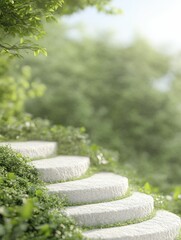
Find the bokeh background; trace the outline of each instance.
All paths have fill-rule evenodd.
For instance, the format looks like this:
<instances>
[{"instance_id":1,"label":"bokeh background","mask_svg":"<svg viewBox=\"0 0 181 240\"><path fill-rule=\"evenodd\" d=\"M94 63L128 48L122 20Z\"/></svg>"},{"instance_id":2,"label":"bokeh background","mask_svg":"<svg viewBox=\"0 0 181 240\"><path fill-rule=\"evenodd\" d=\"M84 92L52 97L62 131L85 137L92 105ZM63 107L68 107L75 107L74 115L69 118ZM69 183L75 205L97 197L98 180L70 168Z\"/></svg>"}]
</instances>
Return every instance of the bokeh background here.
<instances>
[{"instance_id":1,"label":"bokeh background","mask_svg":"<svg viewBox=\"0 0 181 240\"><path fill-rule=\"evenodd\" d=\"M166 0L129 0L114 0L112 5L123 10L122 14L113 15L99 12L93 7L59 18L57 23L50 23L46 25L47 35L40 41L41 45L47 48L48 56L34 56L30 53L24 53L22 58L14 60L10 66L4 57L0 59L0 114L8 121L14 116L20 116L25 112L37 118L49 119L53 124L61 124L65 126L84 127L94 143L98 144L119 154L120 169L125 166L137 172L138 176L147 179L151 185L157 187L166 194L175 191L178 197L181 193L181 85L181 31L180 27L181 17L181 4L179 0L170 1Z\"/></svg>"}]
</instances>

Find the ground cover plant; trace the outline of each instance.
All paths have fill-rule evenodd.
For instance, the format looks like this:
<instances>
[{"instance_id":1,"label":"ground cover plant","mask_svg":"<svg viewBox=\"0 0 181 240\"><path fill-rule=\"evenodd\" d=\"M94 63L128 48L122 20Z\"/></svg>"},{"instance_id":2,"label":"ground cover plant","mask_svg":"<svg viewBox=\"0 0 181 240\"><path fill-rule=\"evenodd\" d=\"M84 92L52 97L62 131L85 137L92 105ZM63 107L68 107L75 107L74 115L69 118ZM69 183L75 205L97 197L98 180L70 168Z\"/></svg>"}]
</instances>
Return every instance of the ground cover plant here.
<instances>
[{"instance_id":1,"label":"ground cover plant","mask_svg":"<svg viewBox=\"0 0 181 240\"><path fill-rule=\"evenodd\" d=\"M0 147L0 239L5 240L29 240L33 239L40 240L50 239L54 240L63 239L69 240L82 239L81 232L70 219L64 216L62 212L64 205L63 201L55 196L51 196L47 194L44 183L39 180L37 170L28 164L29 159L25 158L20 154L13 151L8 147Z\"/></svg>"}]
</instances>

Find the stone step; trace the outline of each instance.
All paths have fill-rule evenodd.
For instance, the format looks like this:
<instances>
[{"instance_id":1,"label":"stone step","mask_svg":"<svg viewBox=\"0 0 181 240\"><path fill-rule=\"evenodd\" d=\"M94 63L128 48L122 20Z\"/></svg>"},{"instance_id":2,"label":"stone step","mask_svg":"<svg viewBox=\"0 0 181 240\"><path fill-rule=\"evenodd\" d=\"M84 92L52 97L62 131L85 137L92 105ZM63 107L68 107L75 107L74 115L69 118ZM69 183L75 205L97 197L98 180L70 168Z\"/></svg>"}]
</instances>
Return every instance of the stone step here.
<instances>
[{"instance_id":1,"label":"stone step","mask_svg":"<svg viewBox=\"0 0 181 240\"><path fill-rule=\"evenodd\" d=\"M56 142L38 141L27 141L23 142L2 142L1 141L0 146L9 146L14 150L29 158L34 159L47 158L56 155L57 148L57 144Z\"/></svg>"},{"instance_id":2,"label":"stone step","mask_svg":"<svg viewBox=\"0 0 181 240\"><path fill-rule=\"evenodd\" d=\"M181 226L181 222L180 217L179 217L172 213L165 211L158 211L155 217L149 220L140 223L119 227L108 228L86 231L83 235L88 238L92 240L98 240L96 239L103 240L175 240L179 233L180 228Z\"/></svg>"},{"instance_id":3,"label":"stone step","mask_svg":"<svg viewBox=\"0 0 181 240\"><path fill-rule=\"evenodd\" d=\"M40 174L40 177L43 181L48 182L62 181L71 180L74 178L82 176L88 169L89 167L90 161L88 157L74 156L59 156L57 157L33 161L30 163L38 170Z\"/></svg>"},{"instance_id":4,"label":"stone step","mask_svg":"<svg viewBox=\"0 0 181 240\"><path fill-rule=\"evenodd\" d=\"M78 225L86 227L101 226L119 223L123 223L127 221L135 220L140 219L146 217L151 214L154 208L154 201L152 197L148 195L142 193L136 192L131 196L121 200L95 204L91 204L80 206L70 207L66 208L65 213L69 216L75 219Z\"/></svg>"},{"instance_id":5,"label":"stone step","mask_svg":"<svg viewBox=\"0 0 181 240\"><path fill-rule=\"evenodd\" d=\"M112 173L106 173L102 172L104 173L99 173L92 176L91 177L79 180L62 183L52 184L47 186L48 190L50 194L54 194L55 193L61 196L65 196L70 204L82 204L99 202L111 200L115 199L119 197L124 196L128 189L128 179L125 177L120 176Z\"/></svg>"}]
</instances>

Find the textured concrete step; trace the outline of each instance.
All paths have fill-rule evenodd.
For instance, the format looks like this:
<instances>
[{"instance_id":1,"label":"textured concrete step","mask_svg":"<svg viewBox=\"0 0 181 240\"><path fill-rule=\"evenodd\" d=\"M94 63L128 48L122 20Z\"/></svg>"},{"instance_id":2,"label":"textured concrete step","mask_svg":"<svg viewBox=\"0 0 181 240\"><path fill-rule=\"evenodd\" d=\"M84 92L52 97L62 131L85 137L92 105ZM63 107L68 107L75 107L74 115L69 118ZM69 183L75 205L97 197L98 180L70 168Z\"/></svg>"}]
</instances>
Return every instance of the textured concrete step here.
<instances>
[{"instance_id":1,"label":"textured concrete step","mask_svg":"<svg viewBox=\"0 0 181 240\"><path fill-rule=\"evenodd\" d=\"M174 240L178 236L181 225L181 221L179 217L174 214L170 213L166 211L158 211L155 217L150 220L143 222L135 224L125 226L121 227L117 227L101 229L88 231L84 233L84 236L92 240L98 240L96 239L103 240Z\"/></svg>"},{"instance_id":2,"label":"textured concrete step","mask_svg":"<svg viewBox=\"0 0 181 240\"><path fill-rule=\"evenodd\" d=\"M131 196L121 200L95 204L90 204L81 206L69 207L64 212L69 216L75 219L78 224L82 226L88 227L93 226L101 226L110 224L121 223L131 220L134 220L146 217L152 213L154 206L154 201L152 197L148 195L141 193L136 192Z\"/></svg>"},{"instance_id":3,"label":"textured concrete step","mask_svg":"<svg viewBox=\"0 0 181 240\"><path fill-rule=\"evenodd\" d=\"M111 200L122 196L127 192L128 188L128 179L124 177L115 174L109 173L98 173L88 178L79 180L62 183L52 184L47 186L48 190L51 194L55 193L61 196L65 195L69 203L73 204L88 203L92 203Z\"/></svg>"},{"instance_id":4,"label":"textured concrete step","mask_svg":"<svg viewBox=\"0 0 181 240\"><path fill-rule=\"evenodd\" d=\"M57 146L56 142L37 141L28 141L24 142L2 142L1 141L0 146L9 146L14 150L24 155L25 156L30 158L33 159L47 158L52 156L56 154Z\"/></svg>"},{"instance_id":5,"label":"textured concrete step","mask_svg":"<svg viewBox=\"0 0 181 240\"><path fill-rule=\"evenodd\" d=\"M43 181L48 182L63 181L70 180L76 177L79 177L85 173L89 167L90 161L88 157L72 156L59 156L57 157L33 161L30 163L34 165L34 166L39 172L40 173L40 177Z\"/></svg>"}]
</instances>

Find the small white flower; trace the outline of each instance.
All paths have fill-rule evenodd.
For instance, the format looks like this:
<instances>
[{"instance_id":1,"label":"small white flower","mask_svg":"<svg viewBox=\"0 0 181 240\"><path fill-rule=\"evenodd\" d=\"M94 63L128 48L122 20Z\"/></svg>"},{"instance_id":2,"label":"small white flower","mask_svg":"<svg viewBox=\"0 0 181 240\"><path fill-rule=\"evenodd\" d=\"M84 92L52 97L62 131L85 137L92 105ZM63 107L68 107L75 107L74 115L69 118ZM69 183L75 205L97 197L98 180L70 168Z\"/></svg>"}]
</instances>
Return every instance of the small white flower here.
<instances>
[{"instance_id":1,"label":"small white flower","mask_svg":"<svg viewBox=\"0 0 181 240\"><path fill-rule=\"evenodd\" d=\"M31 126L31 123L30 122L26 122L25 125L27 128Z\"/></svg>"},{"instance_id":2,"label":"small white flower","mask_svg":"<svg viewBox=\"0 0 181 240\"><path fill-rule=\"evenodd\" d=\"M169 195L167 195L166 198L169 202L170 201L172 200L172 197Z\"/></svg>"}]
</instances>

